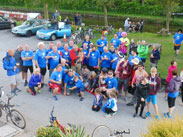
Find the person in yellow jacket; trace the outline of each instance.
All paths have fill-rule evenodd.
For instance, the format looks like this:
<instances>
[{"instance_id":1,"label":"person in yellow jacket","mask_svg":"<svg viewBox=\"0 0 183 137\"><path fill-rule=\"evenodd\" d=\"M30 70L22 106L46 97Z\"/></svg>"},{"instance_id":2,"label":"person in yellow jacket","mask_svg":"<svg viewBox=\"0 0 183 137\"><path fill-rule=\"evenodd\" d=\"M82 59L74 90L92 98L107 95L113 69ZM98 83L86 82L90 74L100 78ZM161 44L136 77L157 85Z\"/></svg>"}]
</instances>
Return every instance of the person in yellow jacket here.
<instances>
[{"instance_id":1,"label":"person in yellow jacket","mask_svg":"<svg viewBox=\"0 0 183 137\"><path fill-rule=\"evenodd\" d=\"M145 63L147 55L149 50L148 49L148 45L146 45L146 41L144 40L143 40L141 45L138 45L137 51L138 53L138 55L141 59L143 63Z\"/></svg>"},{"instance_id":2,"label":"person in yellow jacket","mask_svg":"<svg viewBox=\"0 0 183 137\"><path fill-rule=\"evenodd\" d=\"M122 32L122 38L120 38L121 44L119 47L119 51L120 51L125 55L127 55L128 49L130 42L128 38L127 37L127 33L126 32Z\"/></svg>"}]
</instances>

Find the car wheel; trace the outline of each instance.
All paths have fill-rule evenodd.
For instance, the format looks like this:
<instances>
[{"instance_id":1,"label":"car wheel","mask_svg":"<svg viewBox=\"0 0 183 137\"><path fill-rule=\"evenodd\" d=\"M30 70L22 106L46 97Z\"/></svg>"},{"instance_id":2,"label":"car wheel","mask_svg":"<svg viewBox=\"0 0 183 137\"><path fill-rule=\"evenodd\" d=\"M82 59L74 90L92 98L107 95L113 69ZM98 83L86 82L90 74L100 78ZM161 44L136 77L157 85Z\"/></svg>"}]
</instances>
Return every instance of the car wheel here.
<instances>
[{"instance_id":1,"label":"car wheel","mask_svg":"<svg viewBox=\"0 0 183 137\"><path fill-rule=\"evenodd\" d=\"M50 38L53 42L54 41L56 40L56 35L54 34L52 34Z\"/></svg>"},{"instance_id":2,"label":"car wheel","mask_svg":"<svg viewBox=\"0 0 183 137\"><path fill-rule=\"evenodd\" d=\"M27 31L26 33L26 37L30 37L32 34L32 32L31 31Z\"/></svg>"}]
</instances>

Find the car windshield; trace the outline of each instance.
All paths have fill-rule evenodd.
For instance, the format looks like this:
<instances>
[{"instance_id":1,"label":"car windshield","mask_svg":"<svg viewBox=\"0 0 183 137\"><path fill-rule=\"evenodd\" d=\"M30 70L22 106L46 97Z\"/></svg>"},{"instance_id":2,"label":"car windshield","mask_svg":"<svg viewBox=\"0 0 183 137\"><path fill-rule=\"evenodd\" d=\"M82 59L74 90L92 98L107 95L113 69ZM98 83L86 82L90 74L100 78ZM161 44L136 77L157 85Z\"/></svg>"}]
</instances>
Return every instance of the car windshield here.
<instances>
[{"instance_id":1,"label":"car windshield","mask_svg":"<svg viewBox=\"0 0 183 137\"><path fill-rule=\"evenodd\" d=\"M30 26L31 25L35 22L33 21L25 21L22 25Z\"/></svg>"},{"instance_id":2,"label":"car windshield","mask_svg":"<svg viewBox=\"0 0 183 137\"><path fill-rule=\"evenodd\" d=\"M55 24L49 23L47 26L48 29L57 29L58 25L54 23Z\"/></svg>"}]
</instances>

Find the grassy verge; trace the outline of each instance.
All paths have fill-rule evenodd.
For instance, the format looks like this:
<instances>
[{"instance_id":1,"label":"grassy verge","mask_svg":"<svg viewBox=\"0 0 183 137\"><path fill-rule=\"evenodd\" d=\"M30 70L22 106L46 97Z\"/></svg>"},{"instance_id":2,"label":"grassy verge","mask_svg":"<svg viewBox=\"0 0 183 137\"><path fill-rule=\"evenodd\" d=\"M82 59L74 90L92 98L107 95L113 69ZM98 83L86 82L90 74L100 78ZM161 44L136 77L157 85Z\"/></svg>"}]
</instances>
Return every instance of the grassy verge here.
<instances>
[{"instance_id":1,"label":"grassy verge","mask_svg":"<svg viewBox=\"0 0 183 137\"><path fill-rule=\"evenodd\" d=\"M178 58L176 58L174 52L173 48L172 39L173 35L169 36L160 36L156 34L150 33L131 33L127 35L129 39L134 38L136 42L139 40L146 40L146 42L159 43L163 46L161 54L161 58L158 64L158 72L160 72L161 77L166 78L168 73L168 67L170 66L170 62L173 60L177 61L179 73L183 67L183 61L182 63L183 57L183 53L181 48L180 51ZM145 66L147 71L149 72L149 59L152 49L150 47L148 57ZM97 34L97 38L92 40L93 43L96 43L97 39L100 38L100 34ZM108 43L113 37L113 35L109 35L111 36L108 36Z\"/></svg>"},{"instance_id":2,"label":"grassy verge","mask_svg":"<svg viewBox=\"0 0 183 137\"><path fill-rule=\"evenodd\" d=\"M166 23L166 19L165 16L156 16L146 15L130 14L118 13L108 12L108 16L110 16L124 18L128 17L136 19L144 19L147 21L145 22L154 23L164 24ZM43 8L37 8L31 7L33 8L28 8L20 6L8 6L0 5L0 8L6 10L13 10L20 11L35 12L39 12L43 11ZM62 13L62 12L70 14L72 14L80 12L82 14L86 14L84 15L88 14L99 15L104 15L104 13L99 11L90 11L86 10L88 11L78 10L73 10L59 9L60 12ZM170 24L171 25L183 26L183 19L181 18L177 18L173 19L175 20L171 19ZM49 12L54 12L54 11L53 7L52 9L49 9Z\"/></svg>"}]
</instances>

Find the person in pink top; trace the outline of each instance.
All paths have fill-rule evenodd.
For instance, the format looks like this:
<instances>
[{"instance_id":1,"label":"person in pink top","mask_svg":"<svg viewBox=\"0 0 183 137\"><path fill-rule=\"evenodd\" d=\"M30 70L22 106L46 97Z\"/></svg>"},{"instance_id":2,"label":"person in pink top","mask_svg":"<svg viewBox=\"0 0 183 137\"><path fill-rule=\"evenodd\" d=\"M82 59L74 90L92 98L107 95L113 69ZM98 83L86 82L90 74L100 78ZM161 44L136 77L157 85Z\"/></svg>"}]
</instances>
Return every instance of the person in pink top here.
<instances>
[{"instance_id":1,"label":"person in pink top","mask_svg":"<svg viewBox=\"0 0 183 137\"><path fill-rule=\"evenodd\" d=\"M171 64L169 68L168 69L168 75L166 79L167 87L169 86L169 82L170 82L173 76L172 73L173 70L177 70L177 65L176 61L171 61ZM165 94L165 100L167 100L168 95L168 91L166 87Z\"/></svg>"}]
</instances>

